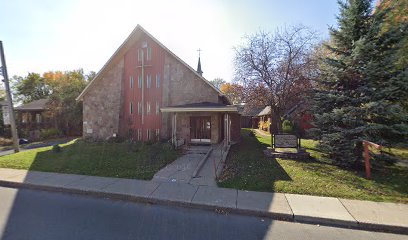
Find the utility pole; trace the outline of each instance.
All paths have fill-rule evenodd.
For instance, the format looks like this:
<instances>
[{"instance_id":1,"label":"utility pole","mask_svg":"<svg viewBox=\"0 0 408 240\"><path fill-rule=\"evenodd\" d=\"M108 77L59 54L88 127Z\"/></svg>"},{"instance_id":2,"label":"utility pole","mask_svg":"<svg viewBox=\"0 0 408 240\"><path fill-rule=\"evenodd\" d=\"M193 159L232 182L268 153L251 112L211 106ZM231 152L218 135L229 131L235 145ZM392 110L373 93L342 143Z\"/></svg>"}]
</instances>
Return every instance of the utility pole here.
<instances>
[{"instance_id":1,"label":"utility pole","mask_svg":"<svg viewBox=\"0 0 408 240\"><path fill-rule=\"evenodd\" d=\"M10 122L11 126L11 130L13 139L14 150L16 153L20 151L19 147L19 143L16 126L15 118L14 113L14 109L12 101L12 97L10 89L8 76L5 58L4 53L3 44L1 40L0 43L0 50L2 67L1 68L1 74L3 75L6 93L8 105Z\"/></svg>"}]
</instances>

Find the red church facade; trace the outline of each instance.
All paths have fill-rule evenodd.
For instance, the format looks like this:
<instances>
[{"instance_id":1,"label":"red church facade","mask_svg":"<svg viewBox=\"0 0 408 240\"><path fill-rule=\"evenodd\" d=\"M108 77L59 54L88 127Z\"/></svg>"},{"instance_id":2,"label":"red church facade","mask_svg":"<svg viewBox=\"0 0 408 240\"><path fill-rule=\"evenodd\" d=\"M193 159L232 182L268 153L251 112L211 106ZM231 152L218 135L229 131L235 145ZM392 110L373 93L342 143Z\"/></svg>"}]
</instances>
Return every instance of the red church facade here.
<instances>
[{"instance_id":1,"label":"red church facade","mask_svg":"<svg viewBox=\"0 0 408 240\"><path fill-rule=\"evenodd\" d=\"M85 89L77 99L83 102L83 121L84 125L83 132L84 137L104 139L114 136L119 136L137 141L169 140L176 145L194 143L217 143L223 141L228 144L232 141L238 141L240 137L240 117L236 107L230 104L229 100L217 89L202 76L200 67L197 72L185 63L145 30L139 24L100 71L95 78Z\"/></svg>"}]
</instances>

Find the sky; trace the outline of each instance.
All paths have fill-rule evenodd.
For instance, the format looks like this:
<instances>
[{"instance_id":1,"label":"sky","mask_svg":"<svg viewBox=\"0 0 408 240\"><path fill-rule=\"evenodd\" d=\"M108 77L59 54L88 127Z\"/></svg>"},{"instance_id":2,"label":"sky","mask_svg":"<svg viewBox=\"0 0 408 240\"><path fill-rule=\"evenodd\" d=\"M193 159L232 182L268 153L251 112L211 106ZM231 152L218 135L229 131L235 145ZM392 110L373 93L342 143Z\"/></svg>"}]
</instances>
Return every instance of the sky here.
<instances>
[{"instance_id":1,"label":"sky","mask_svg":"<svg viewBox=\"0 0 408 240\"><path fill-rule=\"evenodd\" d=\"M319 32L321 39L328 39L328 26L336 26L336 17L338 10L337 0L194 0L109 0L1 0L0 9L0 40L3 41L9 77L14 75L25 76L30 72L63 71L83 68L85 72L98 71L138 24L144 28L174 53L195 69L197 68L198 54L197 49L202 49L201 56L203 75L206 79L222 78L227 81L233 80L234 68L233 64L234 48L242 44L244 36L253 34L259 30L272 32L281 27L300 24L307 26Z\"/></svg>"}]
</instances>

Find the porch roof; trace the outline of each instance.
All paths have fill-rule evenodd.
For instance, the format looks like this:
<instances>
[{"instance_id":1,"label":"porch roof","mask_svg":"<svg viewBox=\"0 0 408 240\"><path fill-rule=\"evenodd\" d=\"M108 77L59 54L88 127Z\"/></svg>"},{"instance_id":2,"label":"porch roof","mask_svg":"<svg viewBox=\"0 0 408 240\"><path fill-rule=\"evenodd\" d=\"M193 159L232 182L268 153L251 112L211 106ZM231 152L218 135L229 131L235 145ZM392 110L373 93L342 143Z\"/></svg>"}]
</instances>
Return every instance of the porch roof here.
<instances>
[{"instance_id":1,"label":"porch roof","mask_svg":"<svg viewBox=\"0 0 408 240\"><path fill-rule=\"evenodd\" d=\"M162 113L163 112L238 112L238 110L236 106L232 105L227 105L219 103L205 102L201 102L197 103L194 103L181 105L164 107L160 109Z\"/></svg>"}]
</instances>

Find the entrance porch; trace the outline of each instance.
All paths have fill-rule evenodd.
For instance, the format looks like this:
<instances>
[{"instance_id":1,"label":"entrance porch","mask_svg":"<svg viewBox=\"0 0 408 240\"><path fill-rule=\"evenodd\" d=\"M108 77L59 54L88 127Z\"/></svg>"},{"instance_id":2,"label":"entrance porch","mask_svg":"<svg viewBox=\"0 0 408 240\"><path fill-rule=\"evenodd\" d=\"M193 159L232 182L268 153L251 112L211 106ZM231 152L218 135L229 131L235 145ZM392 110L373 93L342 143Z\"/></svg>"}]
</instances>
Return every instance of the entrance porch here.
<instances>
[{"instance_id":1,"label":"entrance porch","mask_svg":"<svg viewBox=\"0 0 408 240\"><path fill-rule=\"evenodd\" d=\"M177 147L184 144L216 144L224 140L225 145L229 145L233 141L238 141L240 128L239 115L236 106L227 105L216 103L198 103L192 104L161 108L162 113L171 113L171 138L173 144ZM235 133L232 133L238 131L238 140Z\"/></svg>"}]
</instances>

